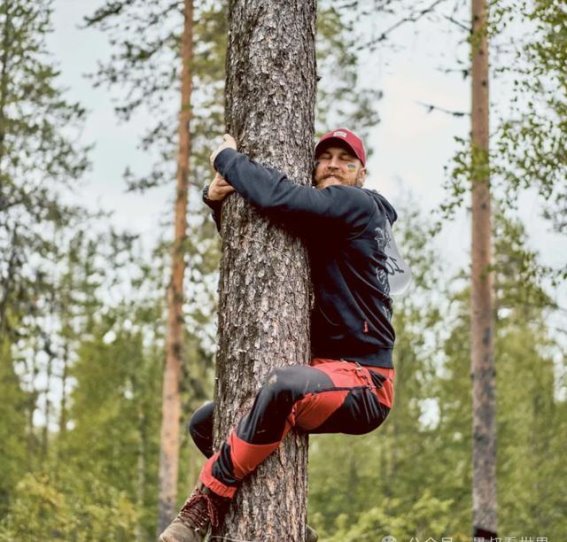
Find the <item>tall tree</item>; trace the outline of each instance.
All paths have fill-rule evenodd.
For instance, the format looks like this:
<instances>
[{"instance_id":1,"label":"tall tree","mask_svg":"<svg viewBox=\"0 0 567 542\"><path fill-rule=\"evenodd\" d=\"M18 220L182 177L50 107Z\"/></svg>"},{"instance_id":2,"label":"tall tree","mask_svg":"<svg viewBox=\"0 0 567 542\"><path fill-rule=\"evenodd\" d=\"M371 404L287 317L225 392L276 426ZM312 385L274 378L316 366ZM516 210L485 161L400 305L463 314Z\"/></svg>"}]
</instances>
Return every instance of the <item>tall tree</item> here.
<instances>
[{"instance_id":1,"label":"tall tree","mask_svg":"<svg viewBox=\"0 0 567 542\"><path fill-rule=\"evenodd\" d=\"M219 321L215 430L217 444L250 405L259 384L275 366L307 362L309 355L308 325L309 293L308 265L304 248L298 240L263 219L240 198L230 197L223 210ZM287 172L290 177L306 185L311 179L315 96L316 91L315 50L316 2L297 0L289 2L235 0L229 4L229 31L226 90L226 118L228 131L235 136L243 153ZM303 540L306 510L306 465L307 439L293 434L241 487L218 535L227 539Z\"/></svg>"},{"instance_id":2,"label":"tall tree","mask_svg":"<svg viewBox=\"0 0 567 542\"><path fill-rule=\"evenodd\" d=\"M45 41L50 30L51 0L30 1L25 0L0 3L0 261L0 326L5 333L11 327L7 317L8 306L14 311L17 305L24 306L45 283L36 273L38 266L37 261L48 259L52 250L52 228L68 224L75 214L75 209L63 202L59 191L69 188L87 167L85 150L78 145L74 130L79 127L85 111L77 104L68 102L58 85L58 71L50 60Z\"/></svg>"},{"instance_id":3,"label":"tall tree","mask_svg":"<svg viewBox=\"0 0 567 542\"><path fill-rule=\"evenodd\" d=\"M2 505L6 502L5 488L14 482L22 443L28 442L27 468L36 464L36 429L33 424L34 413L38 407L49 407L50 403L45 386L54 367L49 334L51 326L49 301L53 299L53 270L56 266L58 251L54 243L55 233L68 227L78 215L77 208L65 202L61 195L63 191L69 191L87 166L86 151L78 142L76 130L81 128L84 111L78 104L69 102L59 84L59 72L46 46L47 37L51 30L52 0L15 0L0 3L0 352L2 397L6 397L7 416L2 428L5 441L0 462L7 468L2 473ZM27 439L21 438L25 425L18 427L25 415L27 422ZM47 444L47 427L43 434Z\"/></svg>"},{"instance_id":4,"label":"tall tree","mask_svg":"<svg viewBox=\"0 0 567 542\"><path fill-rule=\"evenodd\" d=\"M86 472L98 479L100 492L111 496L114 491L122 492L129 502L136 505L136 534L132 528L131 537L137 540L155 539L157 496L162 365L165 336L163 285L166 281L166 261L153 254L151 265L147 263L140 243L133 242L131 237L112 234L80 234L72 239L67 257L60 260L61 274L58 290L61 305L56 315L61 321L61 330L53 334L58 336L61 380L68 380L66 401L60 405L60 417L66 421L67 429L51 436L58 463L45 466L59 481L76 477L79 484L88 483ZM87 492L81 498L94 504ZM70 495L74 490L70 488L63 493Z\"/></svg>"},{"instance_id":5,"label":"tall tree","mask_svg":"<svg viewBox=\"0 0 567 542\"><path fill-rule=\"evenodd\" d=\"M193 0L184 0L184 24L181 42L181 103L178 128L178 146L176 180L176 191L174 229L174 239L171 256L172 268L171 281L168 287L168 325L166 343L166 356L163 383L162 417L160 453L158 516L158 534L163 531L173 518L176 506L180 437L180 427L181 405L180 386L183 360L183 334L184 330L183 307L183 285L185 270L187 223L188 180L189 176L189 159L191 151L191 138L190 134L192 79L191 69L193 45Z\"/></svg>"},{"instance_id":6,"label":"tall tree","mask_svg":"<svg viewBox=\"0 0 567 542\"><path fill-rule=\"evenodd\" d=\"M488 34L488 4L486 0L472 0L472 24L471 47L472 66L471 143L472 167L471 171L472 195L472 268L471 307L472 311L471 326L471 371L473 386L473 470L472 488L473 498L473 536L489 538L496 536L497 521L496 510L496 430L495 407L495 376L493 342L494 329L493 318L493 289L491 265L491 211L489 157L489 89Z\"/></svg>"}]
</instances>

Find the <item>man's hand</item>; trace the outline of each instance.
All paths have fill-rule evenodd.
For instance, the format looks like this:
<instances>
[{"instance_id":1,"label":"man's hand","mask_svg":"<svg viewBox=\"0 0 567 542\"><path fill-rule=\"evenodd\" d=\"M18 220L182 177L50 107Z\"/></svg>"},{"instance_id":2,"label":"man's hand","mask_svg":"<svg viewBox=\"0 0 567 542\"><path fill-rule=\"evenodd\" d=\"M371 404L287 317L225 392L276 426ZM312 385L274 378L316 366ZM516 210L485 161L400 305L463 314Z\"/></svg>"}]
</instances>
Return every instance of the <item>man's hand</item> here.
<instances>
[{"instance_id":1,"label":"man's hand","mask_svg":"<svg viewBox=\"0 0 567 542\"><path fill-rule=\"evenodd\" d=\"M235 189L217 172L208 190L207 199L213 201L222 201L226 196L235 191Z\"/></svg>"},{"instance_id":2,"label":"man's hand","mask_svg":"<svg viewBox=\"0 0 567 542\"><path fill-rule=\"evenodd\" d=\"M214 161L217 155L223 150L229 148L236 150L237 148L235 139L229 134L225 134L223 137L223 142L210 156L210 163L213 168L214 166Z\"/></svg>"}]
</instances>

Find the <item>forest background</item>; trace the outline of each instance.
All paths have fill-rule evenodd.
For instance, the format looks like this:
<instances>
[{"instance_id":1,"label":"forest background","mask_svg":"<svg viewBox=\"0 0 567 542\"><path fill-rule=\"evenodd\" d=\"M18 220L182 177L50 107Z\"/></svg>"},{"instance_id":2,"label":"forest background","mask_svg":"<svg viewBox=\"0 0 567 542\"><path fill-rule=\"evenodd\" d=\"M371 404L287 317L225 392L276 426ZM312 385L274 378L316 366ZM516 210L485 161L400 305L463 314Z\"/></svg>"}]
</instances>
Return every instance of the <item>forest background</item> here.
<instances>
[{"instance_id":1,"label":"forest background","mask_svg":"<svg viewBox=\"0 0 567 542\"><path fill-rule=\"evenodd\" d=\"M173 132L177 113L177 41L165 42L161 74L140 70L142 80L160 82L153 89L129 87L118 73L96 67L108 63L117 42L136 31L119 25L113 30L84 22L103 2L2 1L2 101L0 258L2 282L0 293L0 540L55 540L153 540L156 521L161 389L174 186ZM372 540L390 534L401 540L449 537L456 541L469 539L471 506L471 411L468 333L469 217L460 179L469 127L468 2L400 2L319 2L319 130L344 124L364 134L370 151L368 186L384 193L398 209L397 237L416 274L413 288L395 304L398 384L395 410L382 429L366 437L317 436L310 440L310 521L325 541ZM565 125L558 120L565 111L566 14L560 2L494 3L492 123L497 218L494 226L496 280L499 521L503 536L561 541L567 535L564 443L567 439L565 365L567 294L565 287ZM226 28L220 3L197 3L195 17L196 79L193 170L191 176L185 317L184 418L212 395L218 246L214 229L199 196L210 175L205 158L222 130L222 93ZM179 499L193 486L202 459L183 435ZM180 35L179 19L170 11L155 26ZM530 49L550 36L559 36L549 57ZM156 8L138 0L139 17L151 20ZM8 21L19 30L7 41ZM128 63L115 58L114 67L125 71ZM528 165L517 152L534 158ZM513 126L524 128L516 140Z\"/></svg>"}]
</instances>

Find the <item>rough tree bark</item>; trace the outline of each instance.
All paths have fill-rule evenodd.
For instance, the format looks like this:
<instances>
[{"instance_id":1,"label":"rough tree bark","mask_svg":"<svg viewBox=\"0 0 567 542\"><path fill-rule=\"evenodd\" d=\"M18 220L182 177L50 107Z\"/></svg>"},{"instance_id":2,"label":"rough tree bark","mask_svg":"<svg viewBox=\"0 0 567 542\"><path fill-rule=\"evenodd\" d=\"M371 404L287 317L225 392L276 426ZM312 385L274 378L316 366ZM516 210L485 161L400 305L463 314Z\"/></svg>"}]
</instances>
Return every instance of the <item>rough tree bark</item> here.
<instances>
[{"instance_id":1,"label":"rough tree bark","mask_svg":"<svg viewBox=\"0 0 567 542\"><path fill-rule=\"evenodd\" d=\"M496 504L496 439L495 416L495 374L493 344L493 290L491 266L491 213L489 157L489 75L487 21L487 0L472 0L472 7L472 153L472 265L471 368L473 388L473 524L474 536L489 539L496 536L497 521Z\"/></svg>"},{"instance_id":2,"label":"rough tree bark","mask_svg":"<svg viewBox=\"0 0 567 542\"><path fill-rule=\"evenodd\" d=\"M219 320L215 428L217 446L251 403L265 377L275 367L307 362L309 358L309 299L310 287L307 257L302 243L263 218L236 194L228 198L223 209ZM269 1L265 0L231 0L229 8L229 35L227 61L226 104L227 130L236 137L240 150L255 159L284 171L293 179L307 185L311 179L316 85L315 42L316 1L312 0ZM281 446L241 487L220 531L214 534L225 540L303 541L306 510L306 477L307 437L292 433Z\"/></svg>"},{"instance_id":3,"label":"rough tree bark","mask_svg":"<svg viewBox=\"0 0 567 542\"><path fill-rule=\"evenodd\" d=\"M173 518L176 510L176 504L179 458L180 436L180 415L181 409L180 384L183 354L182 350L183 340L183 283L185 268L185 246L187 223L187 212L189 161L191 146L190 131L192 82L191 67L193 44L193 0L184 0L184 26L181 43L181 104L179 116L174 231L174 240L172 248L172 275L168 290L168 314L166 348L166 357L163 382L162 419L160 449L158 510L157 532L161 533Z\"/></svg>"}]
</instances>

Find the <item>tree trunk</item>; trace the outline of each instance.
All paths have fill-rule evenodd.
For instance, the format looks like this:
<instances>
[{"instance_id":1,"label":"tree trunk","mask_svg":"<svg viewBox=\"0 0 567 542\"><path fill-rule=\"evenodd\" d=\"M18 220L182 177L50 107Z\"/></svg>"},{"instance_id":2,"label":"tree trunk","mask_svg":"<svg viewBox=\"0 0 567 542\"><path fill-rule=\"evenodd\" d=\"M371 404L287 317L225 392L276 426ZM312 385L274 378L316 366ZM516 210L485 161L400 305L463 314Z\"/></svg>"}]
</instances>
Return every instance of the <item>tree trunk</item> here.
<instances>
[{"instance_id":1,"label":"tree trunk","mask_svg":"<svg viewBox=\"0 0 567 542\"><path fill-rule=\"evenodd\" d=\"M187 212L189 160L191 145L190 133L192 81L191 74L191 67L193 43L193 0L184 0L184 25L181 48L182 67L181 72L181 106L179 116L178 139L179 143L177 160L174 241L172 249L172 276L168 291L168 324L166 344L166 358L163 383L162 418L160 449L158 515L158 533L162 532L175 515L176 504L180 439L180 414L181 410L180 383L182 360L183 328L183 283L185 268L185 246L187 223Z\"/></svg>"},{"instance_id":2,"label":"tree trunk","mask_svg":"<svg viewBox=\"0 0 567 542\"><path fill-rule=\"evenodd\" d=\"M473 390L473 522L474 536L490 538L496 536L497 521L496 506L496 439L495 416L495 373L493 347L493 291L491 265L491 213L489 159L489 80L487 22L487 0L472 0L472 21L473 27L472 40L472 270L471 367Z\"/></svg>"},{"instance_id":3,"label":"tree trunk","mask_svg":"<svg viewBox=\"0 0 567 542\"><path fill-rule=\"evenodd\" d=\"M44 392L44 425L42 433L42 441L41 445L42 453L42 460L46 463L48 459L49 445L49 427L52 414L51 409L52 404L49 395L52 386L53 366L55 359L53 351L52 353L50 339L46 338L44 351L47 355L46 370L46 378ZM52 298L51 303L55 302Z\"/></svg>"},{"instance_id":4,"label":"tree trunk","mask_svg":"<svg viewBox=\"0 0 567 542\"><path fill-rule=\"evenodd\" d=\"M67 390L69 374L69 346L68 342L70 338L65 336L65 342L63 348L62 364L61 385L60 405L59 422L59 434L58 439L65 440L67 429Z\"/></svg>"},{"instance_id":5,"label":"tree trunk","mask_svg":"<svg viewBox=\"0 0 567 542\"><path fill-rule=\"evenodd\" d=\"M146 429L148 425L148 421L145 415L143 406L139 404L137 413L138 423L137 463L136 498L136 504L140 512L144 509L146 494L145 490L147 485L146 472L146 447L147 440ZM143 542L146 538L143 525L140 518L136 523L135 542Z\"/></svg>"},{"instance_id":6,"label":"tree trunk","mask_svg":"<svg viewBox=\"0 0 567 542\"><path fill-rule=\"evenodd\" d=\"M310 286L307 256L302 243L262 217L235 194L228 199L223 210L219 321L219 347L217 361L215 432L217 446L248 408L267 374L275 367L308 362L310 354L309 341L309 304ZM303 184L310 184L313 164L314 109L316 90L315 41L316 4L314 0L291 0L287 2L259 0L235 0L230 2L226 92L226 118L228 131L236 137L240 149L251 157L286 172L289 177ZM306 510L306 476L307 438L292 432L276 452L263 463L242 485L218 535L224 540L303 541Z\"/></svg>"}]
</instances>

